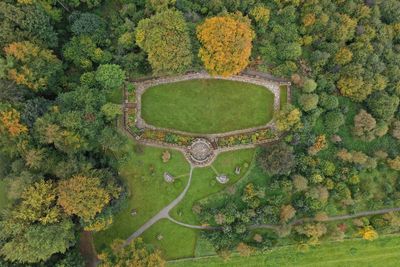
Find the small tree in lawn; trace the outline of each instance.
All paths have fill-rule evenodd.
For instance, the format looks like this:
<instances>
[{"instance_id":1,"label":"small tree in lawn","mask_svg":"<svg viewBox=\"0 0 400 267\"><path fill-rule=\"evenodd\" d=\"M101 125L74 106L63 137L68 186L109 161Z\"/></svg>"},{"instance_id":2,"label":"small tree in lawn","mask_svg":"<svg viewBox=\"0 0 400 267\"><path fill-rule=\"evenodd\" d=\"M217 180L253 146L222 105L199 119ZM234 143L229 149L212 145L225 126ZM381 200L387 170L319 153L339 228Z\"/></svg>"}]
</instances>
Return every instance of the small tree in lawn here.
<instances>
[{"instance_id":1,"label":"small tree in lawn","mask_svg":"<svg viewBox=\"0 0 400 267\"><path fill-rule=\"evenodd\" d=\"M197 36L202 46L199 51L199 55L207 71L213 75L229 76L239 73L248 65L252 47L252 41L255 35L251 27L250 20L240 14L231 15L221 16L209 18L203 23L197 27Z\"/></svg>"}]
</instances>

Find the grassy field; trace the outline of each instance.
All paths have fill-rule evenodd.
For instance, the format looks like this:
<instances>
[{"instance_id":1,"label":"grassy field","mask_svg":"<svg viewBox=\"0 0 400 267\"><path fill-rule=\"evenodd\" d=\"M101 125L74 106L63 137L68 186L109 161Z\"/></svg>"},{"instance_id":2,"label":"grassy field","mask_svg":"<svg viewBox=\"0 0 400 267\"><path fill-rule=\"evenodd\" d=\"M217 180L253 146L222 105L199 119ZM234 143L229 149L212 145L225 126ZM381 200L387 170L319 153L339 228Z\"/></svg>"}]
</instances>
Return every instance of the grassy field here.
<instances>
[{"instance_id":1,"label":"grassy field","mask_svg":"<svg viewBox=\"0 0 400 267\"><path fill-rule=\"evenodd\" d=\"M263 87L248 83L211 79L203 80L192 80L160 85L152 87L145 92L142 97L142 116L146 122L155 126L199 133L213 133L224 132L258 126L265 124L273 118L273 109L274 95Z\"/></svg>"},{"instance_id":2,"label":"grassy field","mask_svg":"<svg viewBox=\"0 0 400 267\"><path fill-rule=\"evenodd\" d=\"M197 201L222 190L233 184L245 174L252 160L254 153L254 149L246 149L237 151L227 152L219 155L212 165L212 167L202 168L198 168L194 170L192 184L184 199L171 212L172 217L180 221L191 224L198 224L197 217L192 211L193 204ZM220 174L222 173L227 175L231 179L225 186L218 183L215 178L218 172ZM241 172L238 176L234 173L236 166L241 166Z\"/></svg>"},{"instance_id":3,"label":"grassy field","mask_svg":"<svg viewBox=\"0 0 400 267\"><path fill-rule=\"evenodd\" d=\"M0 180L0 210L1 210L6 207L7 203L6 189L6 185L4 180Z\"/></svg>"},{"instance_id":4,"label":"grassy field","mask_svg":"<svg viewBox=\"0 0 400 267\"><path fill-rule=\"evenodd\" d=\"M300 252L293 246L278 248L264 254L255 255L248 257L242 257L236 254L231 257L229 261L223 261L220 257L216 256L211 257L177 261L178 262L169 262L166 266L175 267L215 267L226 266L233 267L286 266L333 267L392 267L399 266L400 262L400 236L392 236L390 237L381 237L375 241L355 240L349 240L342 242L325 243L318 246L310 248L307 252Z\"/></svg>"},{"instance_id":5,"label":"grassy field","mask_svg":"<svg viewBox=\"0 0 400 267\"><path fill-rule=\"evenodd\" d=\"M281 85L280 87L279 85L280 91L280 109L281 109L287 104L288 100L288 87L285 85Z\"/></svg>"},{"instance_id":6,"label":"grassy field","mask_svg":"<svg viewBox=\"0 0 400 267\"><path fill-rule=\"evenodd\" d=\"M189 165L180 152L170 150L171 156L170 162L164 163L162 161L161 156L164 149L145 147L137 148L132 142L128 142L126 149L126 160L119 168L120 175L123 177L128 187L129 195L122 210L115 216L113 225L108 229L95 234L94 239L97 251L101 251L105 246L111 243L113 239L120 238L125 239L138 228L155 214L179 195L186 185L190 168ZM168 184L164 181L163 172L168 172L177 178L173 184ZM136 209L137 213L134 217L131 214L132 209Z\"/></svg>"},{"instance_id":7,"label":"grassy field","mask_svg":"<svg viewBox=\"0 0 400 267\"><path fill-rule=\"evenodd\" d=\"M191 229L180 226L173 223L166 219L162 219L145 232L142 237L145 242L154 246L162 251L163 255L166 259L176 259L180 258L193 257L196 244L197 237L199 233L199 230ZM158 235L162 235L162 239L158 240Z\"/></svg>"}]
</instances>

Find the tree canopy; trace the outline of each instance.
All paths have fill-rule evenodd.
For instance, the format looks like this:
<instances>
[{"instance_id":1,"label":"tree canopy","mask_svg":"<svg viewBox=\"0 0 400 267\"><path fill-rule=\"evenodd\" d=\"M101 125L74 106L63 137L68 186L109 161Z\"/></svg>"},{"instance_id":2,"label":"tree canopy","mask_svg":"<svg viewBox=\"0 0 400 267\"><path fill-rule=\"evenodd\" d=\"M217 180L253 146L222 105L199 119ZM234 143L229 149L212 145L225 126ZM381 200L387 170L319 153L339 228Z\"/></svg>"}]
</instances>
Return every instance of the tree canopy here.
<instances>
[{"instance_id":1,"label":"tree canopy","mask_svg":"<svg viewBox=\"0 0 400 267\"><path fill-rule=\"evenodd\" d=\"M248 65L252 47L252 41L254 37L254 33L250 25L250 20L240 14L230 14L230 15L208 18L202 24L197 27L197 36L202 46L199 51L199 55L204 64L205 69L212 75L230 76L231 75L237 74L241 71Z\"/></svg>"},{"instance_id":2,"label":"tree canopy","mask_svg":"<svg viewBox=\"0 0 400 267\"><path fill-rule=\"evenodd\" d=\"M136 29L136 43L147 53L149 61L155 74L165 74L180 73L185 71L191 66L192 60L192 54L188 28L181 12L168 9L167 10L157 13L151 17L140 21Z\"/></svg>"}]
</instances>

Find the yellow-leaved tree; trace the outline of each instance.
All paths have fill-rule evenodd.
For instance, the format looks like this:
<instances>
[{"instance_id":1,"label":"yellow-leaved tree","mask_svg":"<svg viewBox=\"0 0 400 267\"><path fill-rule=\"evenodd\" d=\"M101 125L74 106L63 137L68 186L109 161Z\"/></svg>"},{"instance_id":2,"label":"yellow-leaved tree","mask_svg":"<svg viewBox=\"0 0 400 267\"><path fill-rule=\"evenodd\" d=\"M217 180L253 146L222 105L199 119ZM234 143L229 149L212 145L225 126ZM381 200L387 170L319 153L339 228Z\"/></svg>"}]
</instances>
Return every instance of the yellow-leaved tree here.
<instances>
[{"instance_id":1,"label":"yellow-leaved tree","mask_svg":"<svg viewBox=\"0 0 400 267\"><path fill-rule=\"evenodd\" d=\"M255 35L251 27L249 18L243 16L239 13L222 16L213 17L205 20L206 21L197 27L197 36L202 45L199 51L199 55L204 64L205 68L210 74L214 75L229 76L237 74L241 71L248 65L252 47L252 41Z\"/></svg>"},{"instance_id":2,"label":"yellow-leaved tree","mask_svg":"<svg viewBox=\"0 0 400 267\"><path fill-rule=\"evenodd\" d=\"M101 185L100 179L96 177L90 177L82 175L76 175L69 179L60 181L58 187L58 204L63 207L65 212L70 215L76 215L86 221L93 219L96 215L101 212L105 205L109 203L111 196Z\"/></svg>"}]
</instances>

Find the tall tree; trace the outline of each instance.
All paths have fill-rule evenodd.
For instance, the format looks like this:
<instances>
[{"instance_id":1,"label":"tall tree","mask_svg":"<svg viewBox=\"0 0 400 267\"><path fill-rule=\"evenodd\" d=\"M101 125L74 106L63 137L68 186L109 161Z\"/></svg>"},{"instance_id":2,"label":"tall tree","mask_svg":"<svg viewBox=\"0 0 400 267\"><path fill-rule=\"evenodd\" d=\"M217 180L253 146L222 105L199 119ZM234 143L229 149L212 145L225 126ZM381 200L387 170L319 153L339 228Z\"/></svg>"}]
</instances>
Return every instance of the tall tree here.
<instances>
[{"instance_id":1,"label":"tall tree","mask_svg":"<svg viewBox=\"0 0 400 267\"><path fill-rule=\"evenodd\" d=\"M19 42L12 43L5 47L4 50L7 57L7 70L8 78L18 84L26 86L35 92L51 89L52 91L56 91L57 85L60 81L60 77L62 73L62 62L55 56L51 50L45 49L27 41Z\"/></svg>"},{"instance_id":2,"label":"tall tree","mask_svg":"<svg viewBox=\"0 0 400 267\"><path fill-rule=\"evenodd\" d=\"M230 76L238 73L241 71L248 65L252 47L252 41L255 35L250 25L250 20L240 14L230 15L215 17L207 19L202 24L197 27L197 36L202 45L199 51L199 55L202 60L207 71L214 75Z\"/></svg>"},{"instance_id":3,"label":"tall tree","mask_svg":"<svg viewBox=\"0 0 400 267\"><path fill-rule=\"evenodd\" d=\"M148 59L153 69L154 73L158 74L163 73L169 74L176 73L180 73L185 71L191 66L192 60L192 54L188 28L181 12L167 9L167 10L159 13L149 18L140 21L136 29L136 42L148 55Z\"/></svg>"},{"instance_id":4,"label":"tall tree","mask_svg":"<svg viewBox=\"0 0 400 267\"><path fill-rule=\"evenodd\" d=\"M85 220L89 220L94 218L96 214L101 212L105 205L107 205L110 200L110 194L101 186L100 179L96 177L89 177L81 175L76 175L69 179L60 181L58 188L58 193L59 195L58 202L63 208L67 214L76 215Z\"/></svg>"}]
</instances>

